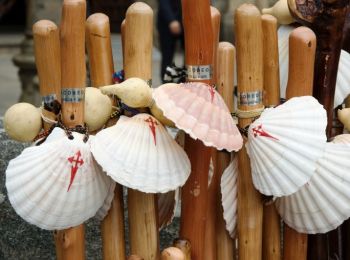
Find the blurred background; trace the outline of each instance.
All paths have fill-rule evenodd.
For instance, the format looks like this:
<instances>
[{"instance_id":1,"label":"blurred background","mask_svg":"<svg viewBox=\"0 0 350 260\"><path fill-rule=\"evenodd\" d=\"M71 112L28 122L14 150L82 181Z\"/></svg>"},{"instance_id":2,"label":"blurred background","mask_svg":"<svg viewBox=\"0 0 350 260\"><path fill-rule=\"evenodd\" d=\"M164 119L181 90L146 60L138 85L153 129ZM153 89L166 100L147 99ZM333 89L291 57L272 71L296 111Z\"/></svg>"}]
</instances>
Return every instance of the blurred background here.
<instances>
[{"instance_id":1,"label":"blurred background","mask_svg":"<svg viewBox=\"0 0 350 260\"><path fill-rule=\"evenodd\" d=\"M38 79L36 75L35 61L33 53L33 42L31 32L32 25L37 21L41 19L48 19L53 21L57 24L60 24L61 6L62 0L0 0L0 117L3 116L7 108L19 101L23 101L38 105L40 104L40 98L38 94ZM93 13L100 12L107 14L110 19L112 35L113 54L115 63L115 72L122 69L121 41L120 34L120 25L125 16L126 9L135 1L131 0L91 0L86 3L88 3L88 15ZM245 2L250 2L256 4L259 9L272 5L275 0L258 0L254 1L236 0L213 0L211 4L220 10L221 14L221 26L220 39L233 42L233 13L236 7ZM153 76L153 85L157 85L161 84L160 73L160 68L161 54L158 48L159 47L158 34L156 26L154 27ZM145 0L146 3L151 6L154 11L154 24L156 25L157 12L160 0ZM183 58L180 44L178 44L176 54L174 60L177 66L183 66Z\"/></svg>"}]
</instances>

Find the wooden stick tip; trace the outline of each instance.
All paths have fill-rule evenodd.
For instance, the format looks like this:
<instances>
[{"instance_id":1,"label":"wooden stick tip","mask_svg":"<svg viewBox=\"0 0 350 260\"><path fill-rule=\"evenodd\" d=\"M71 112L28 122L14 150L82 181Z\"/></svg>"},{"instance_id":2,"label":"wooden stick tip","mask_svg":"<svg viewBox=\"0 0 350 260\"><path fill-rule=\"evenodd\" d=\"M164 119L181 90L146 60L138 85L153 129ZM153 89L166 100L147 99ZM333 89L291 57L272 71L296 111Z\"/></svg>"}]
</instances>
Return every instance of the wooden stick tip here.
<instances>
[{"instance_id":1,"label":"wooden stick tip","mask_svg":"<svg viewBox=\"0 0 350 260\"><path fill-rule=\"evenodd\" d=\"M316 44L316 36L314 32L309 28L305 26L300 26L292 31L290 35L290 39L299 40L297 41L305 42L310 47L313 45L311 44Z\"/></svg>"},{"instance_id":2,"label":"wooden stick tip","mask_svg":"<svg viewBox=\"0 0 350 260\"><path fill-rule=\"evenodd\" d=\"M252 4L245 3L241 5L236 9L236 15L245 16L261 16L261 14L259 10L256 6Z\"/></svg>"},{"instance_id":3,"label":"wooden stick tip","mask_svg":"<svg viewBox=\"0 0 350 260\"><path fill-rule=\"evenodd\" d=\"M109 17L106 15L102 13L95 13L91 15L87 18L87 21L86 19L87 24L100 24L109 23Z\"/></svg>"},{"instance_id":4,"label":"wooden stick tip","mask_svg":"<svg viewBox=\"0 0 350 260\"><path fill-rule=\"evenodd\" d=\"M216 7L212 6L210 6L211 15L214 16L221 16L220 12Z\"/></svg>"},{"instance_id":5,"label":"wooden stick tip","mask_svg":"<svg viewBox=\"0 0 350 260\"><path fill-rule=\"evenodd\" d=\"M274 15L266 14L265 14L261 15L261 17L263 22L268 22L272 23L277 24L277 21L276 17L272 16Z\"/></svg>"},{"instance_id":6,"label":"wooden stick tip","mask_svg":"<svg viewBox=\"0 0 350 260\"><path fill-rule=\"evenodd\" d=\"M85 6L86 8L86 0L63 0L63 7L68 6Z\"/></svg>"},{"instance_id":7,"label":"wooden stick tip","mask_svg":"<svg viewBox=\"0 0 350 260\"><path fill-rule=\"evenodd\" d=\"M126 15L134 13L151 14L153 15L153 11L151 7L145 3L141 2L136 2L129 6L129 8L127 10Z\"/></svg>"},{"instance_id":8,"label":"wooden stick tip","mask_svg":"<svg viewBox=\"0 0 350 260\"><path fill-rule=\"evenodd\" d=\"M110 26L109 17L106 15L102 13L96 13L89 16L86 21L86 27L87 33L92 33L97 35L95 36L99 36L99 34L103 34L104 33L109 34L110 32Z\"/></svg>"},{"instance_id":9,"label":"wooden stick tip","mask_svg":"<svg viewBox=\"0 0 350 260\"><path fill-rule=\"evenodd\" d=\"M183 252L178 248L174 247L169 247L165 249L164 249L161 254L161 260L185 260L185 256Z\"/></svg>"},{"instance_id":10,"label":"wooden stick tip","mask_svg":"<svg viewBox=\"0 0 350 260\"><path fill-rule=\"evenodd\" d=\"M224 42L226 41L222 42L219 42L219 49L226 49L230 50L231 49L235 49L234 45L232 43L228 42Z\"/></svg>"},{"instance_id":11,"label":"wooden stick tip","mask_svg":"<svg viewBox=\"0 0 350 260\"><path fill-rule=\"evenodd\" d=\"M54 31L57 31L58 29L57 25L53 22L49 20L38 20L33 26L33 33L37 35L47 35Z\"/></svg>"}]
</instances>

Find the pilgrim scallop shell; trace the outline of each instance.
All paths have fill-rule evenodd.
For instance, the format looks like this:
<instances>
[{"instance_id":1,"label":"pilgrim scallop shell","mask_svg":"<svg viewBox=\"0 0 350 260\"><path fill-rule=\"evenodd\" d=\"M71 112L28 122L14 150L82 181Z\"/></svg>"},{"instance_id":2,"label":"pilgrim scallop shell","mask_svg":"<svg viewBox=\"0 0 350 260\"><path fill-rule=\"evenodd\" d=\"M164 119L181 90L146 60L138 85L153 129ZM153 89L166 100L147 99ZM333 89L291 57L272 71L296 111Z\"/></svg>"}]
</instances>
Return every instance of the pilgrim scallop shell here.
<instances>
[{"instance_id":1,"label":"pilgrim scallop shell","mask_svg":"<svg viewBox=\"0 0 350 260\"><path fill-rule=\"evenodd\" d=\"M342 143L338 144L332 143L327 143L325 151L323 155L317 162L317 167L316 172L312 177L309 182L304 185L300 190L293 194L276 200L276 207L284 222L291 227L299 232L311 234L320 233L324 233L334 229L344 221L350 217L350 159L350 143L346 144Z\"/></svg>"},{"instance_id":2,"label":"pilgrim scallop shell","mask_svg":"<svg viewBox=\"0 0 350 260\"><path fill-rule=\"evenodd\" d=\"M176 127L183 130L187 133L194 139L199 139L207 146L213 146L220 150L225 149L229 151L237 151L243 146L243 140L225 103L219 93L212 87L203 83L187 83L181 84L169 83L161 86L155 89L153 95L155 102L163 112L165 116L175 123Z\"/></svg>"},{"instance_id":3,"label":"pilgrim scallop shell","mask_svg":"<svg viewBox=\"0 0 350 260\"><path fill-rule=\"evenodd\" d=\"M266 109L257 120L252 123L249 128L248 133L247 151L250 158L254 186L262 193L266 195L272 195L277 197L289 195L295 192L307 182L315 171L317 159L321 157L326 143L326 139L325 130L327 121L326 112L320 104L312 96L305 96L291 99L285 103L275 108Z\"/></svg>"},{"instance_id":4,"label":"pilgrim scallop shell","mask_svg":"<svg viewBox=\"0 0 350 260\"><path fill-rule=\"evenodd\" d=\"M115 194L115 189L116 183L111 179L110 185L109 185L107 197L105 199L102 206L99 208L95 216L95 217L98 221L102 221L107 215L112 204Z\"/></svg>"},{"instance_id":5,"label":"pilgrim scallop shell","mask_svg":"<svg viewBox=\"0 0 350 260\"><path fill-rule=\"evenodd\" d=\"M231 238L234 238L236 228L237 218L237 185L238 167L238 163L237 158L235 156L223 173L220 184L221 188L221 198L223 209L223 217L225 221L226 225L226 230L228 231Z\"/></svg>"},{"instance_id":6,"label":"pilgrim scallop shell","mask_svg":"<svg viewBox=\"0 0 350 260\"><path fill-rule=\"evenodd\" d=\"M86 144L83 140L84 135L73 132L74 139L70 140L65 136L62 137L63 130L59 128L54 128L52 135L59 137L55 140L49 139L48 142L38 146L32 146L27 148L17 157L10 162L6 171L6 185L10 202L17 213L28 222L44 229L51 230L57 229L59 230L79 225L96 214L97 210L101 207L107 195L111 180L103 173L101 168L95 161L90 151L89 139Z\"/></svg>"},{"instance_id":7,"label":"pilgrim scallop shell","mask_svg":"<svg viewBox=\"0 0 350 260\"><path fill-rule=\"evenodd\" d=\"M92 143L91 149L97 161L103 168L109 176L117 182L130 188L149 193L163 193L177 188L183 185L186 181L190 173L190 162L185 152L172 138L161 124L153 117L147 114L139 114L130 118L121 116L117 124L98 133Z\"/></svg>"},{"instance_id":8,"label":"pilgrim scallop shell","mask_svg":"<svg viewBox=\"0 0 350 260\"><path fill-rule=\"evenodd\" d=\"M296 27L289 25L283 25L279 27L278 32L279 59L280 70L280 89L281 97L285 98L286 94L286 90L288 79L289 52L289 35ZM337 78L336 81L336 86L334 98L334 108L335 108L343 103L345 98L350 94L350 75L348 72L350 65L350 54L342 49L339 61Z\"/></svg>"},{"instance_id":9,"label":"pilgrim scallop shell","mask_svg":"<svg viewBox=\"0 0 350 260\"><path fill-rule=\"evenodd\" d=\"M175 215L177 207L178 207L180 194L179 188L175 190L167 192L168 193L161 193L157 195L158 213L158 220L159 230L160 230L169 225L170 225Z\"/></svg>"}]
</instances>

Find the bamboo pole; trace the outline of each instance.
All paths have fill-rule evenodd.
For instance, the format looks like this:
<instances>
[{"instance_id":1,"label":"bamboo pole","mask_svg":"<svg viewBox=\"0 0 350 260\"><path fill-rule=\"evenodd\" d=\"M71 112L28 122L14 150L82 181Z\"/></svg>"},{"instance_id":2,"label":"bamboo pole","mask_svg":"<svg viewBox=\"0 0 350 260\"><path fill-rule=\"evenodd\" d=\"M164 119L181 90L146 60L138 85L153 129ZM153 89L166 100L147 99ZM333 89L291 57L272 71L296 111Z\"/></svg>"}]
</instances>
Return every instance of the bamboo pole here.
<instances>
[{"instance_id":1,"label":"bamboo pole","mask_svg":"<svg viewBox=\"0 0 350 260\"><path fill-rule=\"evenodd\" d=\"M150 82L152 75L152 47L153 42L152 38L153 18L153 11L149 6L141 2L136 2L129 7L126 14L125 23L124 70L126 79L133 77L138 77ZM157 207L157 201L156 194L146 193L131 189L128 189L128 193L129 231L131 253L143 256L146 260L159 259L159 243Z\"/></svg>"},{"instance_id":2,"label":"bamboo pole","mask_svg":"<svg viewBox=\"0 0 350 260\"><path fill-rule=\"evenodd\" d=\"M106 15L97 12L89 17L86 22L86 36L87 50L89 55L90 73L91 82L93 87L98 87L111 84L113 83L113 77L114 69L111 42L109 19ZM109 259L124 260L126 257L125 251L124 230L124 220L123 193L122 186L116 183L116 186L114 192L115 194L111 206L107 215L104 219L101 224L103 259Z\"/></svg>"},{"instance_id":3,"label":"bamboo pole","mask_svg":"<svg viewBox=\"0 0 350 260\"><path fill-rule=\"evenodd\" d=\"M254 5L248 4L244 4L236 9L235 18L235 29L237 53L238 99L238 108L243 111L248 111L263 108L262 98L263 84L263 56L261 16L259 11ZM238 243L239 259L244 260L261 259L262 253L262 225L263 211L261 197L257 190L253 186L251 174L250 162L244 144L243 147L238 153L239 168L238 183ZM253 118L244 119L239 117L239 127L244 128L250 124Z\"/></svg>"},{"instance_id":4,"label":"bamboo pole","mask_svg":"<svg viewBox=\"0 0 350 260\"><path fill-rule=\"evenodd\" d=\"M278 45L277 28L277 19L271 15L266 14L262 16L263 40L264 51L263 55L264 65L264 105L267 107L276 106L280 104L280 93L279 70ZM262 241L263 257L264 260L281 260L281 243L280 236L281 230L280 219L274 204L272 203L268 205L264 205L263 210L263 237Z\"/></svg>"},{"instance_id":5,"label":"bamboo pole","mask_svg":"<svg viewBox=\"0 0 350 260\"><path fill-rule=\"evenodd\" d=\"M294 97L309 95L312 95L313 79L313 69L315 56L316 40L315 34L309 29L305 27L299 27L290 34L289 41L289 65L288 80L286 94L287 99ZM307 234L299 233L286 225L284 225L284 245L283 258L284 260L307 259L307 245L308 243Z\"/></svg>"},{"instance_id":6,"label":"bamboo pole","mask_svg":"<svg viewBox=\"0 0 350 260\"><path fill-rule=\"evenodd\" d=\"M233 101L234 73L235 47L231 43L225 42L220 42L218 48L217 87L220 94L223 98L231 113L235 112L234 111ZM217 254L216 259L234 260L236 254L235 249L234 240L231 238L226 229L226 224L223 217L223 209L221 205L221 197L220 192L217 194L219 206L218 207L216 227L217 232L216 236ZM231 159L230 153L223 151L217 151L216 162L214 169L215 174L219 174L219 179L221 179L222 174L229 164Z\"/></svg>"},{"instance_id":7,"label":"bamboo pole","mask_svg":"<svg viewBox=\"0 0 350 260\"><path fill-rule=\"evenodd\" d=\"M68 127L73 127L84 124L84 90L86 82L85 47L85 28L86 2L83 0L63 0L62 18L60 30L61 60L61 73L62 117L64 125ZM79 226L56 232L56 251L58 259L75 259L73 260L85 259L84 224L79 225Z\"/></svg>"},{"instance_id":8,"label":"bamboo pole","mask_svg":"<svg viewBox=\"0 0 350 260\"><path fill-rule=\"evenodd\" d=\"M61 64L59 34L59 29L54 22L47 20L40 20L33 25L34 50L36 66L38 73L40 94L44 103L49 103L54 100L61 102ZM43 109L42 112L44 116L52 120L57 120L56 115L53 113ZM44 122L44 128L45 130L49 129L50 125Z\"/></svg>"},{"instance_id":9,"label":"bamboo pole","mask_svg":"<svg viewBox=\"0 0 350 260\"><path fill-rule=\"evenodd\" d=\"M211 152L210 148L205 146L201 141L192 139L188 134L185 138L185 150L191 162L191 173L188 180L183 187L181 196L182 200L181 208L180 231L180 237L188 239L191 243L191 255L194 260L198 260L205 259L204 251L206 222L208 197L208 175ZM182 9L184 29L185 49L185 61L187 68L188 76L187 81L199 81L211 84L213 83L212 73L213 59L213 35L210 16L210 5L209 0L182 0Z\"/></svg>"},{"instance_id":10,"label":"bamboo pole","mask_svg":"<svg viewBox=\"0 0 350 260\"><path fill-rule=\"evenodd\" d=\"M185 256L185 260L191 260L191 245L189 241L185 239L175 239L174 243L174 247L176 247L180 249L184 254Z\"/></svg>"},{"instance_id":11,"label":"bamboo pole","mask_svg":"<svg viewBox=\"0 0 350 260\"><path fill-rule=\"evenodd\" d=\"M216 225L217 213L219 209L220 205L219 195L220 181L220 175L214 170L211 183L208 187L208 198L207 215L205 235L205 239L204 254L207 260L215 260L217 255L216 240L216 232L217 228ZM219 41L220 28L220 24L221 14L215 7L211 6L210 8L211 18L211 23L213 34L213 84L216 85L217 73L217 52ZM212 149L211 156L215 166L215 160L217 151L216 149Z\"/></svg>"}]
</instances>

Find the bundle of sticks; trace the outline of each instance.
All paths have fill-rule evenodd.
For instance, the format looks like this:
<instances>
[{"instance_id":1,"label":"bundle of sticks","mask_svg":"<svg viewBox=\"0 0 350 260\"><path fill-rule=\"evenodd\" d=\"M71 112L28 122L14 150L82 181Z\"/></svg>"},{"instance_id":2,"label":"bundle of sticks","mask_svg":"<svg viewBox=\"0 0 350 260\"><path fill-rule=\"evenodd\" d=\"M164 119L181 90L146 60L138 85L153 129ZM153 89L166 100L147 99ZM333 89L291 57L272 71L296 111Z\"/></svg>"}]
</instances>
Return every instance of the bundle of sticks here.
<instances>
[{"instance_id":1,"label":"bundle of sticks","mask_svg":"<svg viewBox=\"0 0 350 260\"><path fill-rule=\"evenodd\" d=\"M137 121L128 121L128 117L143 121L149 131L147 143L156 146L164 140L158 139L160 124L175 126L185 131L184 148L188 158L178 154L182 160L179 167L186 175L181 183L181 210L179 238L161 252L159 244L159 228L172 219L178 192L171 192L169 187L156 187L134 167L132 173L137 177L117 177L117 182L105 179L108 192L99 210L102 219L101 226L104 259L185 259L203 260L258 259L307 259L318 259L335 253L339 256L348 255L341 247L342 241L336 240L336 249L325 246L325 238L320 236L308 238L306 232L302 232L289 223L281 225L279 213L284 217L282 204L297 190L278 196L273 192L266 194L257 182L256 171L261 169L273 172L275 165L269 166L269 158L297 156L284 151L266 154L266 161L254 161L253 139L263 138L277 142L283 135L277 136L263 119L280 108L280 75L277 27L278 21L294 21L278 10L274 13L278 19L269 14L262 15L254 5L244 4L235 11L235 47L229 42L219 42L221 13L211 5L209 0L182 0L182 7L185 38L185 59L188 84L181 85L181 92L171 99L171 94L177 91L178 84L165 84L152 92L149 87L152 81L153 11L146 3L138 2L131 5L121 26L125 82L113 85L114 66L108 17L100 12L86 18L86 2L82 0L64 0L60 28L48 20L38 21L33 27L36 63L44 105L40 116L44 119L44 135L60 124L70 138L74 139L72 132L83 131L87 140L89 133L94 136L90 146L96 160L114 181L114 160L128 161L133 156L146 157L145 175L152 171L147 167L161 168L163 163L153 165L152 156L168 160L164 153L173 152L172 148L162 150L164 154L145 155L140 152L123 157L116 146L123 144L123 138L108 139L114 130L123 131L122 121L135 126ZM326 109L328 118L327 138L332 138L333 100L344 23L348 4L341 0L329 3L334 15L317 6L307 9L297 1L288 0L289 9L297 21L312 28L301 26L289 35L289 65L286 99L295 102L297 97L314 95ZM85 259L84 223L74 227L54 231L57 259ZM72 164L68 190L75 185L74 180L80 166L88 162L78 152L67 160ZM123 187L127 188L127 200L130 252L127 258L125 239ZM227 133L225 114L236 115L243 139L236 128ZM91 85L95 90L87 89L85 46L87 50ZM234 67L237 63L237 83L236 110L234 104ZM294 122L292 117L290 122L285 124L280 132L287 130ZM313 182L310 176L298 189ZM182 114L190 115L191 121L182 120ZM327 238L340 237L332 231ZM186 95L200 98L186 101ZM137 133L128 128L125 135ZM196 106L201 101L203 114ZM108 157L108 166L100 163ZM109 143L117 144L110 152ZM266 110L266 115L262 114L266 107L277 107ZM267 195L280 197L275 201ZM103 157L101 150L109 151ZM51 133L43 143L49 142ZM162 93L169 95L166 101ZM261 119L262 124L253 127ZM13 171L10 164L9 177ZM326 142L321 141L323 150ZM7 121L9 132L11 122ZM100 97L101 93L110 95ZM262 142L261 149L266 149Z\"/></svg>"}]
</instances>

